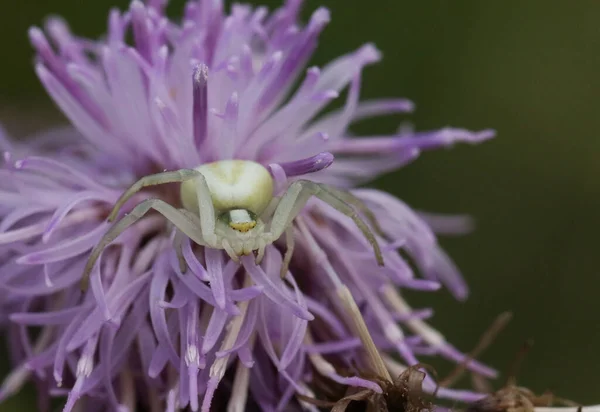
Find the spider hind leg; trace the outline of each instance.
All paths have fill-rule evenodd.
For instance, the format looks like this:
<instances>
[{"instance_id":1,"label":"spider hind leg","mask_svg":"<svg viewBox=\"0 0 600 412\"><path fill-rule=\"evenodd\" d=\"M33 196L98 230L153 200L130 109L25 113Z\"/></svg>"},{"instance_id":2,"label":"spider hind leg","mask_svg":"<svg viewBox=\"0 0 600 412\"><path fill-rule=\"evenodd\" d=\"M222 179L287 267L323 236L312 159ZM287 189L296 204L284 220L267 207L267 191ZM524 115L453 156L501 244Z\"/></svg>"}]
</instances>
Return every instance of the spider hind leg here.
<instances>
[{"instance_id":1,"label":"spider hind leg","mask_svg":"<svg viewBox=\"0 0 600 412\"><path fill-rule=\"evenodd\" d=\"M90 254L81 279L80 286L83 292L87 290L89 283L89 276L96 262L104 249L122 233L131 226L143 217L152 209L157 211L165 217L178 229L195 242L201 245L205 245L200 228L195 222L190 220L184 213L162 200L158 199L149 199L140 203L129 213L111 227L93 249Z\"/></svg>"},{"instance_id":2,"label":"spider hind leg","mask_svg":"<svg viewBox=\"0 0 600 412\"><path fill-rule=\"evenodd\" d=\"M355 210L349 203L359 206L358 201L362 206L362 202L350 194L344 195L340 195L343 191L324 184L317 183L307 180L297 180L291 184L286 192L281 199L273 215L271 226L271 235L274 240L278 239L281 235L291 224L293 220L300 212L310 198L314 196L328 204L338 211L351 218L373 249L377 263L380 267L384 265L381 249L375 236L369 227ZM287 259L292 259L289 255Z\"/></svg>"}]
</instances>

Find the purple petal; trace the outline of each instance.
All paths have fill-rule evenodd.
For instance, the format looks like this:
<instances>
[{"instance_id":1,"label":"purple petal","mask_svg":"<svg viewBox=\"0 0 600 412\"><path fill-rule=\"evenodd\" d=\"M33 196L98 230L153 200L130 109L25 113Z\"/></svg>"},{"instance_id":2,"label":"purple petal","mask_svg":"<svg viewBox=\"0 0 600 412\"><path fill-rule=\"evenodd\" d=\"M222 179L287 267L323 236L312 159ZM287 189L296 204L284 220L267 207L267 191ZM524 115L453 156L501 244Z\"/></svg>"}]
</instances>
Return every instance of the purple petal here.
<instances>
[{"instance_id":1,"label":"purple petal","mask_svg":"<svg viewBox=\"0 0 600 412\"><path fill-rule=\"evenodd\" d=\"M326 307L320 303L314 300L307 296L304 296L305 300L307 303L307 308L319 318L327 323L327 325L338 337L342 337L347 336L347 332L345 326L341 322L337 316Z\"/></svg>"},{"instance_id":2,"label":"purple petal","mask_svg":"<svg viewBox=\"0 0 600 412\"><path fill-rule=\"evenodd\" d=\"M56 311L46 312L30 312L14 313L9 316L10 320L16 323L33 326L59 325L70 322L76 314L90 309L91 305L87 305L77 306Z\"/></svg>"},{"instance_id":3,"label":"purple petal","mask_svg":"<svg viewBox=\"0 0 600 412\"><path fill-rule=\"evenodd\" d=\"M322 343L304 344L302 348L305 352L310 353L328 354L330 353L335 354L340 352L347 351L359 348L362 346L360 339L356 338L349 338L344 340Z\"/></svg>"},{"instance_id":4,"label":"purple petal","mask_svg":"<svg viewBox=\"0 0 600 412\"><path fill-rule=\"evenodd\" d=\"M186 239L183 243L183 254L187 264L189 268L200 280L204 282L208 282L209 278L208 274L206 270L199 261L192 250L191 245L189 239Z\"/></svg>"},{"instance_id":5,"label":"purple petal","mask_svg":"<svg viewBox=\"0 0 600 412\"><path fill-rule=\"evenodd\" d=\"M290 162L281 163L280 165L288 177L298 176L316 172L327 168L333 163L334 157L330 152L323 152L308 158Z\"/></svg>"},{"instance_id":6,"label":"purple petal","mask_svg":"<svg viewBox=\"0 0 600 412\"><path fill-rule=\"evenodd\" d=\"M248 301L252 300L262 294L264 289L262 286L251 286L249 287L230 291L231 300L238 302L244 301Z\"/></svg>"},{"instance_id":7,"label":"purple petal","mask_svg":"<svg viewBox=\"0 0 600 412\"><path fill-rule=\"evenodd\" d=\"M138 51L142 57L149 61L153 60L152 59L151 45L148 43L150 38L146 9L143 3L139 0L135 0L130 4L131 19L135 44Z\"/></svg>"},{"instance_id":8,"label":"purple petal","mask_svg":"<svg viewBox=\"0 0 600 412\"><path fill-rule=\"evenodd\" d=\"M153 354L157 348L157 344L156 339L152 330L151 325L147 322L145 322L140 329L138 333L136 338L137 346L139 350L139 355L142 365L142 370L148 372L150 368L151 363Z\"/></svg>"},{"instance_id":9,"label":"purple petal","mask_svg":"<svg viewBox=\"0 0 600 412\"><path fill-rule=\"evenodd\" d=\"M171 253L171 269L182 283L188 288L190 292L209 304L213 306L218 306L214 297L212 290L197 278L192 276L186 275L180 272L179 267L175 253ZM237 315L239 312L236 306L232 304L230 300L226 300L224 310L232 315Z\"/></svg>"},{"instance_id":10,"label":"purple petal","mask_svg":"<svg viewBox=\"0 0 600 412\"><path fill-rule=\"evenodd\" d=\"M54 359L53 376L58 386L61 386L63 378L63 372L67 354L66 346L74 333L85 318L87 314L87 311L80 311L64 331L59 341Z\"/></svg>"},{"instance_id":11,"label":"purple petal","mask_svg":"<svg viewBox=\"0 0 600 412\"><path fill-rule=\"evenodd\" d=\"M208 99L207 95L208 85L208 67L203 64L195 66L193 74L193 128L194 142L197 148L201 148L203 143L206 139L207 135L208 115Z\"/></svg>"},{"instance_id":12,"label":"purple petal","mask_svg":"<svg viewBox=\"0 0 600 412\"><path fill-rule=\"evenodd\" d=\"M28 218L36 214L49 211L50 207L48 206L37 206L25 207L21 209L16 209L3 217L0 223L0 233L6 232L10 228L21 220Z\"/></svg>"},{"instance_id":13,"label":"purple petal","mask_svg":"<svg viewBox=\"0 0 600 412\"><path fill-rule=\"evenodd\" d=\"M225 290L225 286L223 280L222 252L218 250L209 248L205 248L205 255L207 271L207 275L212 293L219 308L224 309L226 304L227 298Z\"/></svg>"},{"instance_id":14,"label":"purple petal","mask_svg":"<svg viewBox=\"0 0 600 412\"><path fill-rule=\"evenodd\" d=\"M329 11L325 8L319 8L312 15L309 24L300 40L285 58L277 77L272 82L269 87L261 97L258 107L265 108L271 105L289 85L291 80L298 71L304 65L316 46L316 40L323 29L330 20Z\"/></svg>"},{"instance_id":15,"label":"purple petal","mask_svg":"<svg viewBox=\"0 0 600 412\"><path fill-rule=\"evenodd\" d=\"M117 318L135 301L137 296L146 285L153 272L148 272L145 274L141 275L131 282L115 296L111 296L107 303L111 312ZM104 313L99 305L87 318L81 328L74 333L67 346L68 351L74 350L82 345L94 334L98 333L104 322Z\"/></svg>"},{"instance_id":16,"label":"purple petal","mask_svg":"<svg viewBox=\"0 0 600 412\"><path fill-rule=\"evenodd\" d=\"M212 314L204 337L204 341L202 345L201 353L206 354L213 348L222 332L224 328L227 321L229 315L224 311L215 308Z\"/></svg>"},{"instance_id":17,"label":"purple petal","mask_svg":"<svg viewBox=\"0 0 600 412\"><path fill-rule=\"evenodd\" d=\"M77 204L88 201L95 200L103 202L110 202L110 199L106 199L106 195L94 192L79 192L65 202L62 206L57 209L51 218L42 237L43 243L48 243L50 237L60 224L65 217Z\"/></svg>"},{"instance_id":18,"label":"purple petal","mask_svg":"<svg viewBox=\"0 0 600 412\"><path fill-rule=\"evenodd\" d=\"M254 263L254 257L248 256L243 256L241 259L244 266L255 283L264 287L264 294L275 303L287 307L298 317L302 319L309 320L314 319L314 316L290 297L288 293L285 289L280 279L278 285L258 266Z\"/></svg>"},{"instance_id":19,"label":"purple petal","mask_svg":"<svg viewBox=\"0 0 600 412\"><path fill-rule=\"evenodd\" d=\"M20 264L41 264L61 261L79 255L86 252L96 245L106 230L108 225L102 223L87 233L78 237L70 239L55 246L46 248L46 249L21 256L16 261Z\"/></svg>"},{"instance_id":20,"label":"purple petal","mask_svg":"<svg viewBox=\"0 0 600 412\"><path fill-rule=\"evenodd\" d=\"M115 153L124 157L125 154L119 145L107 138L107 133L97 120L97 115L92 115L69 91L47 68L40 64L36 65L36 72L41 81L50 95L75 127L91 142L104 150L108 153ZM113 145L118 147L112 147Z\"/></svg>"},{"instance_id":21,"label":"purple petal","mask_svg":"<svg viewBox=\"0 0 600 412\"><path fill-rule=\"evenodd\" d=\"M225 159L231 159L233 156L238 145L238 121L239 99L238 92L233 92L226 105L223 117L219 143L220 149L220 158Z\"/></svg>"},{"instance_id":22,"label":"purple petal","mask_svg":"<svg viewBox=\"0 0 600 412\"><path fill-rule=\"evenodd\" d=\"M467 358L467 356L461 353L455 348L449 344L445 344L438 348L439 353L443 356L457 363L458 364L462 364ZM491 378L495 378L497 375L497 371L481 363L476 360L472 360L468 362L467 368L473 371L478 374Z\"/></svg>"},{"instance_id":23,"label":"purple petal","mask_svg":"<svg viewBox=\"0 0 600 412\"><path fill-rule=\"evenodd\" d=\"M429 308L425 308L427 309L415 310L410 313L406 313L398 314L394 315L394 319L400 322L407 322L411 320L416 319L424 320L433 317L433 310Z\"/></svg>"},{"instance_id":24,"label":"purple petal","mask_svg":"<svg viewBox=\"0 0 600 412\"><path fill-rule=\"evenodd\" d=\"M101 365L102 379L105 389L108 395L109 402L114 410L119 410L119 402L117 399L114 389L112 379L112 371L110 361L106 361ZM113 347L116 330L112 328L104 328L101 334L100 345L99 343L100 349L99 351L101 359L108 360L112 359L113 355Z\"/></svg>"},{"instance_id":25,"label":"purple petal","mask_svg":"<svg viewBox=\"0 0 600 412\"><path fill-rule=\"evenodd\" d=\"M101 279L100 266L96 265L90 276L90 281L92 292L97 303L99 311L103 314L104 320L107 321L113 318L109 309Z\"/></svg>"},{"instance_id":26,"label":"purple petal","mask_svg":"<svg viewBox=\"0 0 600 412\"><path fill-rule=\"evenodd\" d=\"M249 302L244 321L239 331L238 336L234 345L229 349L225 350L221 350L216 353L216 357L219 358L226 356L239 350L243 346L247 344L255 330L255 326L257 319L259 307L258 299Z\"/></svg>"},{"instance_id":27,"label":"purple petal","mask_svg":"<svg viewBox=\"0 0 600 412\"><path fill-rule=\"evenodd\" d=\"M166 319L165 310L160 307L159 303L165 299L166 290L169 280L168 266L166 262L167 257L163 254L156 260L155 268L150 285L149 302L151 322L158 341L167 355L173 366L177 367L179 364L179 357L173 344L172 338L169 333Z\"/></svg>"},{"instance_id":28,"label":"purple petal","mask_svg":"<svg viewBox=\"0 0 600 412\"><path fill-rule=\"evenodd\" d=\"M130 352L131 344L135 338L137 332L142 324L145 320L148 309L148 301L144 299L137 299L125 319L114 340L112 357L110 359L102 360L96 369L91 373L89 377L84 383L81 391L86 392L95 387L102 379L103 362L109 362L111 366L111 377L114 377L119 370L118 366L123 363Z\"/></svg>"},{"instance_id":29,"label":"purple petal","mask_svg":"<svg viewBox=\"0 0 600 412\"><path fill-rule=\"evenodd\" d=\"M303 343L307 331L308 323L306 320L296 318L292 320L292 330L289 332L288 341L281 356L279 368L286 369L295 357ZM303 295L293 277L288 274L287 278L294 288L295 294L298 301L305 310L306 308L306 304L303 298Z\"/></svg>"}]
</instances>

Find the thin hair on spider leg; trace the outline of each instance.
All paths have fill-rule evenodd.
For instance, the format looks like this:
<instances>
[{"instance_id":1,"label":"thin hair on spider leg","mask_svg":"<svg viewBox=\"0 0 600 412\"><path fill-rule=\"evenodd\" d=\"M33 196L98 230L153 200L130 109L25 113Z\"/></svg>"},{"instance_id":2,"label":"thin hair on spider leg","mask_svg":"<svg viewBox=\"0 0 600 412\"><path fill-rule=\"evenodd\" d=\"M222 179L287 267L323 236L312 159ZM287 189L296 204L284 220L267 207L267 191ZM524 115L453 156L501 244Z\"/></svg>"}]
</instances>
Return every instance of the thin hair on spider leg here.
<instances>
[{"instance_id":1,"label":"thin hair on spider leg","mask_svg":"<svg viewBox=\"0 0 600 412\"><path fill-rule=\"evenodd\" d=\"M381 227L375 215L369 207L359 198L349 191L342 190L333 186L320 183L319 185L327 190L340 199L353 206L359 210L367 219L371 225L376 234L377 234L383 238L387 237L385 233Z\"/></svg>"},{"instance_id":2,"label":"thin hair on spider leg","mask_svg":"<svg viewBox=\"0 0 600 412\"><path fill-rule=\"evenodd\" d=\"M174 224L176 228L180 230L198 244L204 244L200 228L193 223L180 211L164 201L157 199L148 199L139 204L127 215L113 225L94 248L90 254L83 273L80 285L82 291L86 291L88 287L90 274L97 260L104 249L108 245L129 227L143 217L146 213L152 209L157 211Z\"/></svg>"},{"instance_id":3,"label":"thin hair on spider leg","mask_svg":"<svg viewBox=\"0 0 600 412\"><path fill-rule=\"evenodd\" d=\"M171 183L181 183L199 176L200 172L190 169L181 169L176 171L163 172L146 176L141 178L127 189L119 198L115 204L107 219L109 222L113 222L122 206L136 193L145 187Z\"/></svg>"}]
</instances>

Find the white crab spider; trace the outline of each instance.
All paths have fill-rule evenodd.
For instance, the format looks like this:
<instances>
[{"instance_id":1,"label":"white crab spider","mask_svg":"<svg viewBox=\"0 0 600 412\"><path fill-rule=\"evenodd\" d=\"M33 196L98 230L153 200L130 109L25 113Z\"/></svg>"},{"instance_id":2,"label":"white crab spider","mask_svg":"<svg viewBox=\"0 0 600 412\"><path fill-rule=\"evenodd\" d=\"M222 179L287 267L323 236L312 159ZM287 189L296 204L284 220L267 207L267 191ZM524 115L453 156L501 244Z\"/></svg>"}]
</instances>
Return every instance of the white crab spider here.
<instances>
[{"instance_id":1,"label":"white crab spider","mask_svg":"<svg viewBox=\"0 0 600 412\"><path fill-rule=\"evenodd\" d=\"M252 161L242 160L224 160L202 165L194 169L184 169L145 176L132 185L118 200L107 220L112 222L125 202L142 188L167 183L181 183L180 192L183 209L177 209L161 199L148 199L140 203L128 214L112 226L91 252L82 277L82 289L86 291L90 274L99 256L106 247L125 230L152 209L162 214L178 229L199 245L223 250L237 263L240 257L257 251L256 262L260 263L267 245L272 244L285 232L287 248L281 270L284 276L292 256L294 244L292 222L313 195L353 219L373 248L378 265L383 265L383 258L375 236L351 205L360 209L369 219L377 231L378 227L370 212L361 201L349 193L326 185L304 180L294 181L281 197L273 197L273 178L265 167ZM267 231L265 224L270 218L270 225ZM184 261L180 254L180 263Z\"/></svg>"}]
</instances>

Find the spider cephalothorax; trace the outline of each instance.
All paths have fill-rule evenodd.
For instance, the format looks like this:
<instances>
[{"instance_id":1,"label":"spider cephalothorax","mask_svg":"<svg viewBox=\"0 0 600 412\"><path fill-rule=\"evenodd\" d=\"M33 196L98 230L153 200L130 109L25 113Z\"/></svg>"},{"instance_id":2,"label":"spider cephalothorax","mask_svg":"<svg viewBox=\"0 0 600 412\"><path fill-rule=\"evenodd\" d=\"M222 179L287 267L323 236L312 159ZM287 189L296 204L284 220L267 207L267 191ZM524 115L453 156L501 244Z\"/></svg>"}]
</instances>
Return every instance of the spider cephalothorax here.
<instances>
[{"instance_id":1,"label":"spider cephalothorax","mask_svg":"<svg viewBox=\"0 0 600 412\"><path fill-rule=\"evenodd\" d=\"M92 251L83 274L82 287L86 288L90 272L103 249L125 230L152 209L162 214L179 230L199 245L224 250L234 261L238 261L240 256L256 252L256 263L261 261L267 245L272 244L285 232L287 249L281 270L283 276L286 272L293 252L294 240L291 224L311 197L315 196L349 217L355 222L373 248L378 263L383 266L383 258L375 236L352 206L364 212L366 208L361 201L348 192L327 185L306 180L297 180L290 184L281 196L274 196L273 178L266 168L255 162L244 160L224 160L202 165L194 169L184 169L145 176L132 185L117 201L108 219L112 222L126 201L144 187L168 183L181 183L181 197L183 208L178 209L160 199L148 199L135 206L133 210L112 226Z\"/></svg>"}]
</instances>

